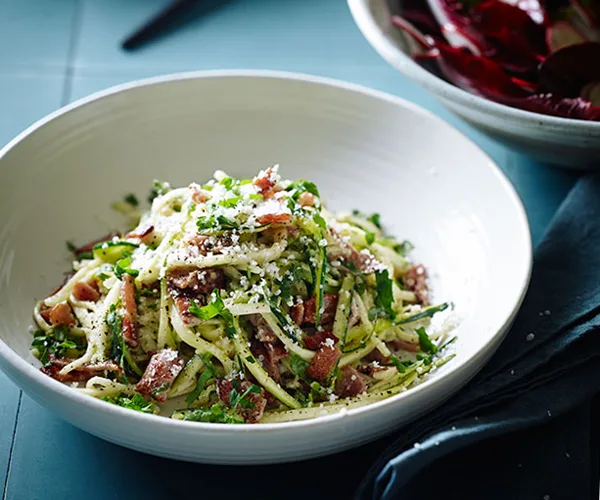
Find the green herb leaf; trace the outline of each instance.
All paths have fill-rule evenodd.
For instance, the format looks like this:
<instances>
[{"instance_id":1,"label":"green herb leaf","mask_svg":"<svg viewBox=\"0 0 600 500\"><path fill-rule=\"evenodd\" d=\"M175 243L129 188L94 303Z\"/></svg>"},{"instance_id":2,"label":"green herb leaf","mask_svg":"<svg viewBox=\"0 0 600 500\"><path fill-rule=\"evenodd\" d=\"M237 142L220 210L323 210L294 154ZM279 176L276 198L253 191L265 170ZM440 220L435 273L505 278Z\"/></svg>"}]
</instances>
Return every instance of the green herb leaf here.
<instances>
[{"instance_id":1,"label":"green herb leaf","mask_svg":"<svg viewBox=\"0 0 600 500\"><path fill-rule=\"evenodd\" d=\"M316 213L313 217L314 220L322 230L327 230L327 226L326 222L322 216L320 214Z\"/></svg>"},{"instance_id":2,"label":"green herb leaf","mask_svg":"<svg viewBox=\"0 0 600 500\"><path fill-rule=\"evenodd\" d=\"M77 249L76 245L72 242L67 240L66 245L67 248L70 252L75 253L76 249Z\"/></svg>"},{"instance_id":3,"label":"green herb leaf","mask_svg":"<svg viewBox=\"0 0 600 500\"><path fill-rule=\"evenodd\" d=\"M375 234L367 231L365 235L365 238L368 245L371 245L375 240Z\"/></svg>"},{"instance_id":4,"label":"green herb leaf","mask_svg":"<svg viewBox=\"0 0 600 500\"><path fill-rule=\"evenodd\" d=\"M383 316L393 320L396 314L392 307L394 301L392 285L393 285L392 281L389 277L388 270L380 270L376 272L376 295L375 302L376 316ZM373 309L368 312L370 316Z\"/></svg>"},{"instance_id":5,"label":"green herb leaf","mask_svg":"<svg viewBox=\"0 0 600 500\"><path fill-rule=\"evenodd\" d=\"M239 196L221 200L218 205L220 205L227 208L233 208L239 203L242 198Z\"/></svg>"},{"instance_id":6,"label":"green herb leaf","mask_svg":"<svg viewBox=\"0 0 600 500\"><path fill-rule=\"evenodd\" d=\"M48 332L41 330L36 330L33 335L32 347L38 352L38 358L44 367L50 365L50 356L62 357L66 356L70 350L80 352L85 348L85 338L73 337L69 338L69 329L64 325L55 327L51 328Z\"/></svg>"},{"instance_id":7,"label":"green herb leaf","mask_svg":"<svg viewBox=\"0 0 600 500\"><path fill-rule=\"evenodd\" d=\"M375 213L373 214L367 218L368 221L374 224L377 228L382 229L381 223L380 220L380 215L379 213Z\"/></svg>"},{"instance_id":8,"label":"green herb leaf","mask_svg":"<svg viewBox=\"0 0 600 500\"><path fill-rule=\"evenodd\" d=\"M132 193L129 193L131 194L127 194L124 198L124 201L132 206L137 207L139 204L137 197Z\"/></svg>"},{"instance_id":9,"label":"green herb leaf","mask_svg":"<svg viewBox=\"0 0 600 500\"><path fill-rule=\"evenodd\" d=\"M148 197L148 203L152 203L155 198L159 196L162 196L171 190L170 185L166 182L159 181L154 179L152 189Z\"/></svg>"},{"instance_id":10,"label":"green herb leaf","mask_svg":"<svg viewBox=\"0 0 600 500\"><path fill-rule=\"evenodd\" d=\"M190 421L210 423L221 423L240 424L244 421L239 417L230 413L221 404L217 403L208 408L201 408L190 410L185 410L181 412L184 421Z\"/></svg>"},{"instance_id":11,"label":"green herb leaf","mask_svg":"<svg viewBox=\"0 0 600 500\"><path fill-rule=\"evenodd\" d=\"M205 366L205 368L201 375L199 376L197 384L194 390L187 396L186 401L187 404L190 405L198 398L201 393L205 388L208 381L216 376L216 372L214 367L210 361L209 356L205 355L199 355L201 358Z\"/></svg>"},{"instance_id":12,"label":"green herb leaf","mask_svg":"<svg viewBox=\"0 0 600 500\"><path fill-rule=\"evenodd\" d=\"M134 397L129 397L125 395L121 395L116 397L104 397L103 400L112 404L140 412L152 414L156 413L156 407L153 403L149 402L139 393L135 393Z\"/></svg>"},{"instance_id":13,"label":"green herb leaf","mask_svg":"<svg viewBox=\"0 0 600 500\"><path fill-rule=\"evenodd\" d=\"M415 363L411 361L404 361L400 360L397 356L391 355L390 358L392 362L397 369L399 373L404 373L407 369L409 367Z\"/></svg>"},{"instance_id":14,"label":"green herb leaf","mask_svg":"<svg viewBox=\"0 0 600 500\"><path fill-rule=\"evenodd\" d=\"M116 262L114 271L115 275L118 279L122 279L123 274L128 274L134 277L139 275L139 271L138 270L131 268L131 258L132 257L128 256L122 259L121 259Z\"/></svg>"},{"instance_id":15,"label":"green herb leaf","mask_svg":"<svg viewBox=\"0 0 600 500\"><path fill-rule=\"evenodd\" d=\"M416 332L419 338L420 347L422 351L431 354L435 354L437 351L437 347L430 339L425 330L426 329L422 327L418 329L417 328Z\"/></svg>"},{"instance_id":16,"label":"green herb leaf","mask_svg":"<svg viewBox=\"0 0 600 500\"><path fill-rule=\"evenodd\" d=\"M290 358L290 369L298 376L303 379L307 379L306 370L308 369L309 363L295 354Z\"/></svg>"}]
</instances>

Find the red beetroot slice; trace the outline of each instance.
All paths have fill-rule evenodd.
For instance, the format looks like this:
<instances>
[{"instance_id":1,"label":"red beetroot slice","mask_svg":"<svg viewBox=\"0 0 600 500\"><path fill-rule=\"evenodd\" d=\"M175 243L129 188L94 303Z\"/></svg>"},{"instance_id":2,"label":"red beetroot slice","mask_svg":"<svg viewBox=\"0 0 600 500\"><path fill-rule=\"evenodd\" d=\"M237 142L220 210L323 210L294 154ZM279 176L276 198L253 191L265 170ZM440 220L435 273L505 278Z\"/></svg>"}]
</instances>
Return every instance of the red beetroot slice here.
<instances>
[{"instance_id":1,"label":"red beetroot slice","mask_svg":"<svg viewBox=\"0 0 600 500\"><path fill-rule=\"evenodd\" d=\"M442 43L438 43L437 47L440 52L440 67L449 80L458 86L471 92L494 100L512 98L523 98L529 96L530 92L518 84L502 70L499 64L485 57L473 55L463 50L457 49Z\"/></svg>"},{"instance_id":2,"label":"red beetroot slice","mask_svg":"<svg viewBox=\"0 0 600 500\"><path fill-rule=\"evenodd\" d=\"M505 103L514 107L541 114L576 119L594 121L600 121L600 106L595 106L585 99L579 98L563 98L550 94L537 94L529 97L525 99L509 101Z\"/></svg>"},{"instance_id":3,"label":"red beetroot slice","mask_svg":"<svg viewBox=\"0 0 600 500\"><path fill-rule=\"evenodd\" d=\"M544 93L550 93L565 97L579 98L582 90L588 83L600 81L600 43L589 42L587 43L568 46L551 54L540 67L539 74L540 86Z\"/></svg>"}]
</instances>

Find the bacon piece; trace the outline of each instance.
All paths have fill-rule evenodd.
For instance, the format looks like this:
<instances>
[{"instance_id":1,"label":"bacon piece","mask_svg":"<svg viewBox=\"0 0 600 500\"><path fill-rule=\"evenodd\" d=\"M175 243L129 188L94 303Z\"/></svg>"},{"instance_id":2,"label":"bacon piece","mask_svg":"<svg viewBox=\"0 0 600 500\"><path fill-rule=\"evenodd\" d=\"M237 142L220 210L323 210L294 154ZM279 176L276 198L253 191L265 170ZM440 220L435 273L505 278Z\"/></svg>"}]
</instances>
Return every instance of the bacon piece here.
<instances>
[{"instance_id":1,"label":"bacon piece","mask_svg":"<svg viewBox=\"0 0 600 500\"><path fill-rule=\"evenodd\" d=\"M280 341L272 342L261 342L257 340L253 340L251 344L251 351L254 355L256 359L260 362L271 378L278 382L280 381L280 377L279 360L285 358L288 354L283 345Z\"/></svg>"},{"instance_id":2,"label":"bacon piece","mask_svg":"<svg viewBox=\"0 0 600 500\"><path fill-rule=\"evenodd\" d=\"M136 230L130 232L125 236L128 238L136 238L147 244L153 240L154 236L154 225L148 225L141 228L136 228Z\"/></svg>"},{"instance_id":3,"label":"bacon piece","mask_svg":"<svg viewBox=\"0 0 600 500\"><path fill-rule=\"evenodd\" d=\"M60 326L65 325L70 327L76 325L76 319L71 309L71 308L67 302L61 302L50 309L47 313L47 321L49 321L52 326Z\"/></svg>"},{"instance_id":4,"label":"bacon piece","mask_svg":"<svg viewBox=\"0 0 600 500\"><path fill-rule=\"evenodd\" d=\"M260 194L267 198L266 194L270 193L272 191L276 184L274 172L272 168L268 168L264 173L264 175L253 180L253 185L259 189Z\"/></svg>"},{"instance_id":5,"label":"bacon piece","mask_svg":"<svg viewBox=\"0 0 600 500\"><path fill-rule=\"evenodd\" d=\"M244 399L253 405L253 407L246 408L238 404L234 410L239 412L246 423L257 423L261 419L267 404L267 400L264 389L261 388L260 393L249 392ZM246 380L235 380L217 379L217 393L222 402L228 406L231 406L231 393L234 387L239 395L243 395L252 384Z\"/></svg>"},{"instance_id":6,"label":"bacon piece","mask_svg":"<svg viewBox=\"0 0 600 500\"><path fill-rule=\"evenodd\" d=\"M105 235L88 243L81 246L73 251L76 256L82 253L92 252L94 246L101 243L111 240L115 237L120 237L120 233L114 232Z\"/></svg>"},{"instance_id":7,"label":"bacon piece","mask_svg":"<svg viewBox=\"0 0 600 500\"><path fill-rule=\"evenodd\" d=\"M334 319L338 301L338 296L333 294L323 293L323 299L321 319L321 324L326 324L331 323ZM314 296L304 302L304 311L302 324L316 324L316 299Z\"/></svg>"},{"instance_id":8,"label":"bacon piece","mask_svg":"<svg viewBox=\"0 0 600 500\"><path fill-rule=\"evenodd\" d=\"M190 298L185 295L176 295L173 299L179 315L183 321L186 326L196 326L202 323L202 320L201 320L189 311L191 304L192 300L200 307L203 305L198 303L198 301Z\"/></svg>"},{"instance_id":9,"label":"bacon piece","mask_svg":"<svg viewBox=\"0 0 600 500\"><path fill-rule=\"evenodd\" d=\"M219 268L211 268L207 269L177 269L170 272L167 278L169 286L192 295L205 294L209 294L215 289L223 288L225 280L225 276L223 270Z\"/></svg>"},{"instance_id":10,"label":"bacon piece","mask_svg":"<svg viewBox=\"0 0 600 500\"><path fill-rule=\"evenodd\" d=\"M253 325L255 333L255 337L262 342L275 342L277 339L277 337L268 324L260 314L253 314L248 316L249 322Z\"/></svg>"},{"instance_id":11,"label":"bacon piece","mask_svg":"<svg viewBox=\"0 0 600 500\"><path fill-rule=\"evenodd\" d=\"M189 185L192 192L191 196L194 203L198 205L205 203L210 198L210 194L208 191L204 190L197 185Z\"/></svg>"},{"instance_id":12,"label":"bacon piece","mask_svg":"<svg viewBox=\"0 0 600 500\"><path fill-rule=\"evenodd\" d=\"M428 275L426 269L423 265L419 264L411 267L403 279L403 282L406 289L415 293L418 301L421 305L428 305L428 282L427 284Z\"/></svg>"},{"instance_id":13,"label":"bacon piece","mask_svg":"<svg viewBox=\"0 0 600 500\"><path fill-rule=\"evenodd\" d=\"M316 352L309 365L306 371L307 375L311 378L318 381L324 381L328 376L341 357L342 354L339 348L326 345L322 345Z\"/></svg>"},{"instance_id":14,"label":"bacon piece","mask_svg":"<svg viewBox=\"0 0 600 500\"><path fill-rule=\"evenodd\" d=\"M86 365L73 370L66 374L60 374L59 371L72 361L64 358L52 358L48 366L42 367L40 370L45 374L61 382L81 382L86 381L93 377L109 372L113 372L122 375L122 368L112 361Z\"/></svg>"},{"instance_id":15,"label":"bacon piece","mask_svg":"<svg viewBox=\"0 0 600 500\"><path fill-rule=\"evenodd\" d=\"M290 315L295 324L299 326L302 324L304 317L304 304L305 303L301 302L290 308Z\"/></svg>"},{"instance_id":16,"label":"bacon piece","mask_svg":"<svg viewBox=\"0 0 600 500\"><path fill-rule=\"evenodd\" d=\"M316 202L316 198L315 195L309 192L302 192L298 198L298 202L301 206L306 207L310 207L314 206Z\"/></svg>"},{"instance_id":17,"label":"bacon piece","mask_svg":"<svg viewBox=\"0 0 600 500\"><path fill-rule=\"evenodd\" d=\"M224 248L229 247L233 245L232 237L231 233L227 232L219 236L208 235L197 233L192 235L185 240L185 243L189 246L193 246L197 248L201 255L206 255L210 252L214 254L217 253L221 253Z\"/></svg>"},{"instance_id":18,"label":"bacon piece","mask_svg":"<svg viewBox=\"0 0 600 500\"><path fill-rule=\"evenodd\" d=\"M135 298L135 289L134 278L128 274L124 274L122 286L120 292L122 305L124 310L123 319L123 337L128 346L133 348L137 348L139 344L138 338L137 317L137 306Z\"/></svg>"},{"instance_id":19,"label":"bacon piece","mask_svg":"<svg viewBox=\"0 0 600 500\"><path fill-rule=\"evenodd\" d=\"M395 350L403 350L416 353L420 351L420 346L418 343L414 343L399 339L395 339L389 342Z\"/></svg>"},{"instance_id":20,"label":"bacon piece","mask_svg":"<svg viewBox=\"0 0 600 500\"><path fill-rule=\"evenodd\" d=\"M352 366L343 366L340 371L340 376L335 385L335 394L341 397L353 397L365 391L368 385L360 373Z\"/></svg>"},{"instance_id":21,"label":"bacon piece","mask_svg":"<svg viewBox=\"0 0 600 500\"><path fill-rule=\"evenodd\" d=\"M379 350L380 349L375 348L363 358L366 360L371 362L375 361L379 363L385 364L390 362L390 358L386 356L383 355Z\"/></svg>"},{"instance_id":22,"label":"bacon piece","mask_svg":"<svg viewBox=\"0 0 600 500\"><path fill-rule=\"evenodd\" d=\"M320 331L308 336L308 335L304 337L304 342L307 348L312 350L316 350L320 348L327 339L331 339L336 344L338 340L337 337L330 331Z\"/></svg>"},{"instance_id":23,"label":"bacon piece","mask_svg":"<svg viewBox=\"0 0 600 500\"><path fill-rule=\"evenodd\" d=\"M337 232L330 227L330 231L337 245L331 245L327 247L328 258L331 260L341 259L354 265L359 270L366 273L372 273L381 267L381 264L367 251L360 252Z\"/></svg>"},{"instance_id":24,"label":"bacon piece","mask_svg":"<svg viewBox=\"0 0 600 500\"><path fill-rule=\"evenodd\" d=\"M280 212L278 213L273 213L267 214L260 216L256 219L259 224L280 223L288 223L291 219L291 214L286 212Z\"/></svg>"},{"instance_id":25,"label":"bacon piece","mask_svg":"<svg viewBox=\"0 0 600 500\"><path fill-rule=\"evenodd\" d=\"M169 348L164 348L152 356L141 379L136 385L136 389L139 393L153 397L157 402L165 402L169 391L175 379L184 367L184 360L179 356L177 351Z\"/></svg>"},{"instance_id":26,"label":"bacon piece","mask_svg":"<svg viewBox=\"0 0 600 500\"><path fill-rule=\"evenodd\" d=\"M75 299L79 301L95 302L98 301L101 295L99 291L98 285L96 281L92 280L87 282L79 282L75 283L73 289L72 294Z\"/></svg>"}]
</instances>

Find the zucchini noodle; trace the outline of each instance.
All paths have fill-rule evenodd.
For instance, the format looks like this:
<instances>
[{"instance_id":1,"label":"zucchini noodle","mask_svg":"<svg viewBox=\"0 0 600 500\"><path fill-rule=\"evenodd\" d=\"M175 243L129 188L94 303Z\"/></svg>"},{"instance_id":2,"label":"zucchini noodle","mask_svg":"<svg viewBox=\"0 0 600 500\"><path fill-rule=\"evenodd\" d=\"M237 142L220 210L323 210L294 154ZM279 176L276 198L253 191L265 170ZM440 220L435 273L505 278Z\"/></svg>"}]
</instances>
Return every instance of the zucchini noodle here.
<instances>
[{"instance_id":1,"label":"zucchini noodle","mask_svg":"<svg viewBox=\"0 0 600 500\"><path fill-rule=\"evenodd\" d=\"M162 413L175 419L214 423L284 422L328 415L369 404L408 390L453 357L446 352L453 327L451 303L431 303L426 269L409 257L412 246L385 233L378 214L368 215L358 212L335 214L324 209L316 184L303 180L282 180L275 166L250 179L236 179L219 170L209 182L174 189L167 183L154 181L151 206L144 208L133 194L112 205L135 223L130 231L74 250L73 275L60 289L33 307L36 328L31 351L40 359L44 373L88 395L127 408L148 413ZM175 400L176 411L168 415L166 400Z\"/></svg>"}]
</instances>

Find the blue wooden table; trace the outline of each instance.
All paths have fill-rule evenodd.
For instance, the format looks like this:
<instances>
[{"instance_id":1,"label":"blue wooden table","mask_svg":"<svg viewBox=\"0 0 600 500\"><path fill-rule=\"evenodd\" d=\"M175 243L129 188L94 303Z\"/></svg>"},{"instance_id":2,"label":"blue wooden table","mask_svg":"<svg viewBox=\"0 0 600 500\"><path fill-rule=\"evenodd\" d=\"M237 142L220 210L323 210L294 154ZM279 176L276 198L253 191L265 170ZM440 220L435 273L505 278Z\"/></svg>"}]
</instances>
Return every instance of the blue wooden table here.
<instances>
[{"instance_id":1,"label":"blue wooden table","mask_svg":"<svg viewBox=\"0 0 600 500\"><path fill-rule=\"evenodd\" d=\"M530 221L534 242L538 241L555 210L576 179L576 175L537 163L488 139L445 111L428 95L387 66L367 44L352 21L344 0L231 0L227 6L132 54L121 51L119 41L165 4L165 0L0 0L0 145L8 141L30 123L62 105L100 89L129 80L171 72L223 68L250 68L288 70L347 80L395 94L426 107L458 127L483 147L510 177L524 201ZM5 500L85 498L89 500L126 498L130 500L185 496L208 498L218 494L220 498L270 498L344 497L363 472L355 459L368 451L358 450L336 457L336 470L345 470L349 488L344 494L332 476L332 466L325 460L312 461L310 478L298 477L294 465L254 468L232 468L185 464L142 455L96 439L63 422L28 398L0 373L0 485Z\"/></svg>"}]
</instances>

